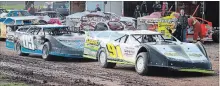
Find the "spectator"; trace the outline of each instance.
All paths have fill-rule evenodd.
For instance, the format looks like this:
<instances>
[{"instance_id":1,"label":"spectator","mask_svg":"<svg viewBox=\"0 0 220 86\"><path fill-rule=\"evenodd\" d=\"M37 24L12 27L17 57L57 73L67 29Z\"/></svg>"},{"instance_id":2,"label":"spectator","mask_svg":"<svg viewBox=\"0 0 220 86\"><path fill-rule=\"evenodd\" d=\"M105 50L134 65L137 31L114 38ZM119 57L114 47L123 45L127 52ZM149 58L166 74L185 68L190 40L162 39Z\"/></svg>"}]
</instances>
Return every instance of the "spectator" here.
<instances>
[{"instance_id":1,"label":"spectator","mask_svg":"<svg viewBox=\"0 0 220 86\"><path fill-rule=\"evenodd\" d=\"M140 7L141 6L137 5L135 10L134 13L133 17L137 19L139 17L141 17L140 8Z\"/></svg>"},{"instance_id":2,"label":"spectator","mask_svg":"<svg viewBox=\"0 0 220 86\"><path fill-rule=\"evenodd\" d=\"M99 9L99 4L97 4L96 7L95 11L101 11L100 7Z\"/></svg>"},{"instance_id":3,"label":"spectator","mask_svg":"<svg viewBox=\"0 0 220 86\"><path fill-rule=\"evenodd\" d=\"M30 5L32 6L28 8L28 12L32 15L35 15L35 9L33 4Z\"/></svg>"},{"instance_id":4,"label":"spectator","mask_svg":"<svg viewBox=\"0 0 220 86\"><path fill-rule=\"evenodd\" d=\"M201 23L196 19L192 17L190 17L189 19L188 17L188 22L189 26L192 26L194 31L193 41L194 43L197 42L198 35L200 38L200 40L203 44L204 42L202 32Z\"/></svg>"},{"instance_id":5,"label":"spectator","mask_svg":"<svg viewBox=\"0 0 220 86\"><path fill-rule=\"evenodd\" d=\"M180 36L180 38L181 36L180 41L185 42L186 42L187 29L188 23L188 19L187 21L188 18L185 14L184 10L182 8L180 11L180 15L177 22L178 22L178 26L180 26L177 28L182 28L177 30L182 30L178 32L181 32Z\"/></svg>"},{"instance_id":6,"label":"spectator","mask_svg":"<svg viewBox=\"0 0 220 86\"><path fill-rule=\"evenodd\" d=\"M143 1L142 5L141 3L141 12L142 16L146 16L147 14L147 6L146 1Z\"/></svg>"},{"instance_id":7,"label":"spectator","mask_svg":"<svg viewBox=\"0 0 220 86\"><path fill-rule=\"evenodd\" d=\"M161 5L159 1L156 1L155 4L154 3L152 8L154 9L154 12L157 12L161 10Z\"/></svg>"}]
</instances>

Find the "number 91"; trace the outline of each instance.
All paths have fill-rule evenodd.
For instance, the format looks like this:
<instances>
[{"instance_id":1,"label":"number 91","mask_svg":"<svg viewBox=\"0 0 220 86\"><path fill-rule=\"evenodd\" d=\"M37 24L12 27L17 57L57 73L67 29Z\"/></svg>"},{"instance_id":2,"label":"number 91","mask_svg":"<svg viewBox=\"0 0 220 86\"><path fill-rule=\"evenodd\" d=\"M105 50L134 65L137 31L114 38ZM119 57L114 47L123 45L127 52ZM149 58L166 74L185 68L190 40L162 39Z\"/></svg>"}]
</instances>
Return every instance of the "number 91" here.
<instances>
[{"instance_id":1,"label":"number 91","mask_svg":"<svg viewBox=\"0 0 220 86\"><path fill-rule=\"evenodd\" d=\"M120 58L123 58L120 46L119 45L115 46L111 43L107 43L106 47L107 46L108 53L109 51L109 56L113 58L118 58L116 57Z\"/></svg>"}]
</instances>

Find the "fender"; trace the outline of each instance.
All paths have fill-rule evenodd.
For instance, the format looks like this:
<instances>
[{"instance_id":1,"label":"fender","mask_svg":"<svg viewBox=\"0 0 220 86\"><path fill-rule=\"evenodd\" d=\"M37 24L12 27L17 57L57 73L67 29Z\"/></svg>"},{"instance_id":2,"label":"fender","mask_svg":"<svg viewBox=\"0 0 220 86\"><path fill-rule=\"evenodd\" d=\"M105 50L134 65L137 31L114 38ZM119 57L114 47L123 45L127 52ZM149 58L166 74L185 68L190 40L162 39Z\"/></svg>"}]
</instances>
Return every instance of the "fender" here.
<instances>
[{"instance_id":1,"label":"fender","mask_svg":"<svg viewBox=\"0 0 220 86\"><path fill-rule=\"evenodd\" d=\"M0 22L4 22L6 18L0 18Z\"/></svg>"},{"instance_id":2,"label":"fender","mask_svg":"<svg viewBox=\"0 0 220 86\"><path fill-rule=\"evenodd\" d=\"M162 54L152 47L148 45L144 44L146 45L142 45L142 47L144 47L148 52L149 59L148 62L149 60L148 65L150 66L154 66L163 67L168 66L168 58L167 60L166 56L162 55Z\"/></svg>"},{"instance_id":3,"label":"fender","mask_svg":"<svg viewBox=\"0 0 220 86\"><path fill-rule=\"evenodd\" d=\"M197 46L206 57L209 61L209 58L205 49L202 43L201 42L197 42L196 44Z\"/></svg>"}]
</instances>

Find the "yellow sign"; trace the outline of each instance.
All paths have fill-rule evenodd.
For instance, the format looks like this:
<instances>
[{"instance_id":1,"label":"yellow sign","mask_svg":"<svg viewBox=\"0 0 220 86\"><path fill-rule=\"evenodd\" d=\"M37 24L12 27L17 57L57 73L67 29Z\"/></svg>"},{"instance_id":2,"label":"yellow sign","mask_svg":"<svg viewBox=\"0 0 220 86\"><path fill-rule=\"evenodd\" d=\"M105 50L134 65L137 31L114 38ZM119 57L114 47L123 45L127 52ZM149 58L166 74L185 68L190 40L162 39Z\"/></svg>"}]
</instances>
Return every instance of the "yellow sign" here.
<instances>
[{"instance_id":1,"label":"yellow sign","mask_svg":"<svg viewBox=\"0 0 220 86\"><path fill-rule=\"evenodd\" d=\"M98 47L99 43L98 40L87 39L86 42L88 44L93 45L97 45Z\"/></svg>"}]
</instances>

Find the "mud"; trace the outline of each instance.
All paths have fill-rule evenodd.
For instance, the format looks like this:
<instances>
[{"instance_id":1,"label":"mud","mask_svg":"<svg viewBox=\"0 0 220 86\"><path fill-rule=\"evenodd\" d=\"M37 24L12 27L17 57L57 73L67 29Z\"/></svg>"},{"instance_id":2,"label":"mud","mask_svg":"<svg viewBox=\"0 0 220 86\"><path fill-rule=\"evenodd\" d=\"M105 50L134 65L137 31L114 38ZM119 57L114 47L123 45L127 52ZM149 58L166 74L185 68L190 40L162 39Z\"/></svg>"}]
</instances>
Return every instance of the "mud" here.
<instances>
[{"instance_id":1,"label":"mud","mask_svg":"<svg viewBox=\"0 0 220 86\"><path fill-rule=\"evenodd\" d=\"M133 66L117 65L114 69L109 69L101 68L98 63L94 60L86 59L65 59L58 57L59 59L52 61L44 61L41 56L35 55L23 56L19 56L14 52L5 48L5 42L0 41L0 73L9 76L14 77L14 80L22 81L31 85L50 86L50 85L61 86L172 86L196 86L218 86L219 84L219 44L210 42L206 43L205 46L212 63L213 69L216 73L213 75L207 75L196 73L189 73L183 72L171 71L167 69L157 68L150 68L154 71L152 74L145 76L141 76L136 73Z\"/></svg>"}]
</instances>

